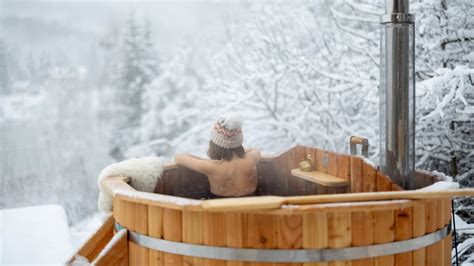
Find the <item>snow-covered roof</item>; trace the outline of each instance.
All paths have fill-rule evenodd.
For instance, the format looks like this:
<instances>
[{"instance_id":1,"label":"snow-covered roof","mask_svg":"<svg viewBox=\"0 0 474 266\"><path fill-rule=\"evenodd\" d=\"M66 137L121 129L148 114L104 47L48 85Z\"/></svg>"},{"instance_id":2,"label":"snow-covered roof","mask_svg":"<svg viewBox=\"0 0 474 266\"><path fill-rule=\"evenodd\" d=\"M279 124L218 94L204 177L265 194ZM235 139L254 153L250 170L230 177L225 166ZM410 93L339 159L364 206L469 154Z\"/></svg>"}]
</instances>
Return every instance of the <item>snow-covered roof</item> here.
<instances>
[{"instance_id":1,"label":"snow-covered roof","mask_svg":"<svg viewBox=\"0 0 474 266\"><path fill-rule=\"evenodd\" d=\"M22 264L23 265L41 264L54 265L63 265L69 258L74 251L70 236L66 213L62 207L57 205L44 205L40 206L36 206L12 209L0 210L0 265Z\"/></svg>"}]
</instances>

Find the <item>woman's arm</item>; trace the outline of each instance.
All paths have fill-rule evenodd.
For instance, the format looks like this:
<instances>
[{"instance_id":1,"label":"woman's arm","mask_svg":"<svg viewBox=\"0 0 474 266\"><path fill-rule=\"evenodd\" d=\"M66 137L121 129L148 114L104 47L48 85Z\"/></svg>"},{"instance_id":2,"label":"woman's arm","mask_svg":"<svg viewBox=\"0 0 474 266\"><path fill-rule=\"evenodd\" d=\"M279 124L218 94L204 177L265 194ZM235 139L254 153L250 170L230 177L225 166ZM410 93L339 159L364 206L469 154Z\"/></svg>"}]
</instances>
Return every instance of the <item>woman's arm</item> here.
<instances>
[{"instance_id":1,"label":"woman's arm","mask_svg":"<svg viewBox=\"0 0 474 266\"><path fill-rule=\"evenodd\" d=\"M209 173L212 166L209 160L204 159L188 154L176 154L175 159L176 163L183 166L198 172L205 174Z\"/></svg>"}]
</instances>

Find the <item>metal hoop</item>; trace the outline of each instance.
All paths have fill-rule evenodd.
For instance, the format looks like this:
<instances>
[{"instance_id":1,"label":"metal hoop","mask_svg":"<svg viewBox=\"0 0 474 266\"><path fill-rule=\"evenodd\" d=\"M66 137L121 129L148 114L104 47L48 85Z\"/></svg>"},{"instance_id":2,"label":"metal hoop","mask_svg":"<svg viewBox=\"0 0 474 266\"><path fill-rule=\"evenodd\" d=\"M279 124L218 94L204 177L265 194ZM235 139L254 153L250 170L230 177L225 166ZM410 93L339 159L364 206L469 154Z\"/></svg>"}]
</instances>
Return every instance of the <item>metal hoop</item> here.
<instances>
[{"instance_id":1,"label":"metal hoop","mask_svg":"<svg viewBox=\"0 0 474 266\"><path fill-rule=\"evenodd\" d=\"M241 248L219 247L178 242L154 238L128 230L130 240L138 245L159 251L173 254L211 259L256 262L325 262L339 260L350 260L368 258L407 252L428 246L438 242L448 235L451 230L449 225L441 229L423 236L406 240L366 246L326 249L263 249ZM116 223L117 230L123 227Z\"/></svg>"}]
</instances>

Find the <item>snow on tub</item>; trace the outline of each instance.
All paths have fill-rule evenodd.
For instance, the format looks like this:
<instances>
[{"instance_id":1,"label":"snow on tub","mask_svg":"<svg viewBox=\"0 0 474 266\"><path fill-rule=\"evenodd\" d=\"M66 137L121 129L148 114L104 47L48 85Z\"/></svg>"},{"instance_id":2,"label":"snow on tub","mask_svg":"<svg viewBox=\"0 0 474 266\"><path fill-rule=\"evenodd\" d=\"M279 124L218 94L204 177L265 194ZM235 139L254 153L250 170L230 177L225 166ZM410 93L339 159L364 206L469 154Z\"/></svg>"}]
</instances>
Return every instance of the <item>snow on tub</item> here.
<instances>
[{"instance_id":1,"label":"snow on tub","mask_svg":"<svg viewBox=\"0 0 474 266\"><path fill-rule=\"evenodd\" d=\"M34 264L63 265L74 251L70 236L69 229L65 212L61 206L55 205L43 205L21 208L0 210L0 226L1 230L0 241L0 265L32 265Z\"/></svg>"},{"instance_id":2,"label":"snow on tub","mask_svg":"<svg viewBox=\"0 0 474 266\"><path fill-rule=\"evenodd\" d=\"M289 265L300 265L307 262L333 262L351 261L353 265L450 265L451 235L449 226L451 209L449 197L453 195L472 195L474 190L447 189L445 185L434 189L404 191L370 163L360 157L330 152L311 147L297 146L277 156L264 158L259 162L257 196L240 198L212 199L207 178L188 169L171 164L167 165L153 193L136 191L125 182L126 178L110 178L104 181L106 187L113 196L113 221L109 222L108 229L128 230L128 238L120 248L128 251L122 258L123 264L136 265L239 265L244 262L248 265L283 262ZM429 186L438 181L438 177L425 172L418 172L416 178L417 188ZM295 170L309 155L315 160L314 172L302 174Z\"/></svg>"}]
</instances>

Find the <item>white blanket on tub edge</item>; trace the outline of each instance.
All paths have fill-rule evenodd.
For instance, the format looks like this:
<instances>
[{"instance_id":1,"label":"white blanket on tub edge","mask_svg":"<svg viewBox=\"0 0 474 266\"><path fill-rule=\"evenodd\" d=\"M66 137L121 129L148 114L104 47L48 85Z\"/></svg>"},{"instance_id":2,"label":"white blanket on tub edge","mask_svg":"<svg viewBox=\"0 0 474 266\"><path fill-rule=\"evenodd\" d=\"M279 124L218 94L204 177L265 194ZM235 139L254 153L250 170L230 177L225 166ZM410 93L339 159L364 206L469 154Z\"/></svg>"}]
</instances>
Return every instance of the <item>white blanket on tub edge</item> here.
<instances>
[{"instance_id":1,"label":"white blanket on tub edge","mask_svg":"<svg viewBox=\"0 0 474 266\"><path fill-rule=\"evenodd\" d=\"M98 202L98 207L100 211L107 212L112 212L112 196L108 194L103 185L102 181L108 177L130 177L130 184L134 189L145 192L153 192L157 182L161 176L163 169L163 161L161 157L145 157L141 158L135 158L112 164L103 169L100 174L98 180L98 184L100 192Z\"/></svg>"}]
</instances>

